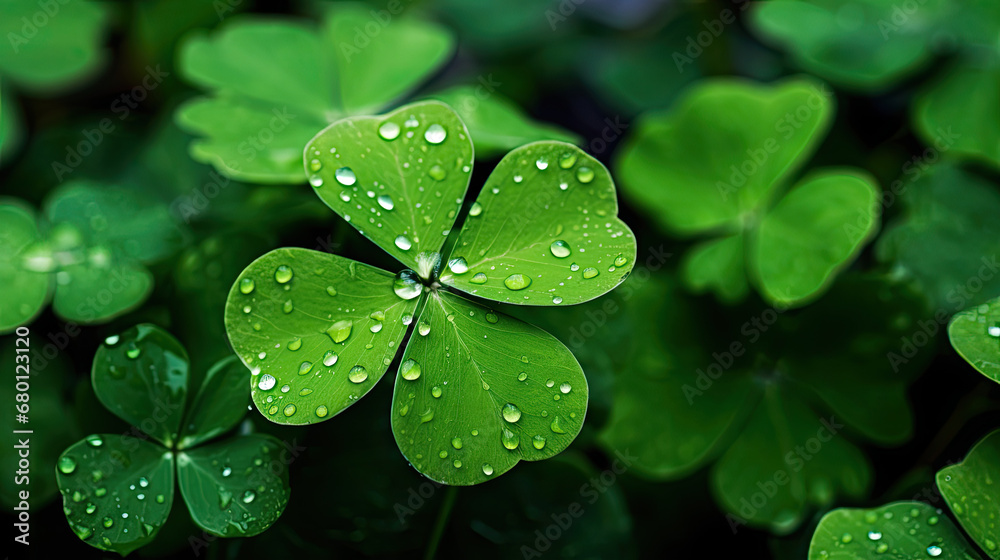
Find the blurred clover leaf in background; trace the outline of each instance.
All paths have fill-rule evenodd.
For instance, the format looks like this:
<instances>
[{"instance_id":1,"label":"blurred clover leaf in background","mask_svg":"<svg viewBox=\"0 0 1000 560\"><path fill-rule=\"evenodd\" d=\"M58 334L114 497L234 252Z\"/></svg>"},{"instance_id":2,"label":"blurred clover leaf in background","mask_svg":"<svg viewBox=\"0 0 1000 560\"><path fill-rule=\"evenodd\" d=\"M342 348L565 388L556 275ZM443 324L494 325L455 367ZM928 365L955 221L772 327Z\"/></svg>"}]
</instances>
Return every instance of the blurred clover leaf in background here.
<instances>
[{"instance_id":1,"label":"blurred clover leaf in background","mask_svg":"<svg viewBox=\"0 0 1000 560\"><path fill-rule=\"evenodd\" d=\"M300 183L305 179L300 162L302 148L319 130L344 117L377 113L425 82L451 58L455 48L453 35L446 29L421 18L404 16L387 25L362 6L346 4L328 8L319 29L292 21L279 22L271 18L235 17L212 36L197 33L181 45L180 68L189 81L213 92L210 96L194 99L178 109L177 120L186 130L201 137L190 146L194 159L214 165L219 171L237 179L263 183ZM479 83L439 94L468 119L477 148L483 153L498 153L535 139L577 140L575 136L552 126L535 125L518 108L497 93L490 75L480 77ZM379 32L373 35L369 29L378 25ZM481 139L475 126L483 125Z\"/></svg>"},{"instance_id":2,"label":"blurred clover leaf in background","mask_svg":"<svg viewBox=\"0 0 1000 560\"><path fill-rule=\"evenodd\" d=\"M54 311L63 319L84 323L102 322L134 309L148 297L153 285L153 276L144 265L164 258L174 251L184 234L166 207L137 191L87 181L73 181L60 186L46 198L44 218L38 216L30 206L14 198L0 198L0 283L11 288L0 295L0 334L31 322L51 298Z\"/></svg>"},{"instance_id":3,"label":"blurred clover leaf in background","mask_svg":"<svg viewBox=\"0 0 1000 560\"><path fill-rule=\"evenodd\" d=\"M723 301L738 302L746 296L751 281L770 304L800 306L823 293L840 270L850 264L877 229L879 218L879 192L873 178L858 169L824 169L812 172L789 189L787 185L811 156L827 131L833 112L832 94L821 84L799 77L773 86L720 78L694 87L670 111L645 115L622 150L617 163L625 192L665 227L683 236L713 236L689 251L682 266L685 281L693 290L713 290Z\"/></svg>"},{"instance_id":4,"label":"blurred clover leaf in background","mask_svg":"<svg viewBox=\"0 0 1000 560\"><path fill-rule=\"evenodd\" d=\"M936 557L969 560L982 558L975 549L942 511L922 502L898 502L870 510L841 508L823 516L812 538L809 551L809 560L860 559L888 553L893 557ZM989 559L1000 560L1000 522L996 513L1000 505L1000 493L995 482L1000 479L1000 430L995 430L976 444L962 462L945 467L936 473L937 486L948 507L961 526Z\"/></svg>"},{"instance_id":5,"label":"blurred clover leaf in background","mask_svg":"<svg viewBox=\"0 0 1000 560\"><path fill-rule=\"evenodd\" d=\"M872 468L854 440L866 440L883 446L904 443L912 434L912 415L906 397L907 384L917 376L930 356L920 355L894 363L887 358L926 310L924 301L915 292L875 275L846 275L819 301L797 313L773 307L749 315L738 331L723 328L706 318L713 316L671 282L654 279L641 286L626 306L632 322L650 327L637 330L626 365L615 379L612 415L599 437L607 450L628 449L637 456L635 472L655 480L676 480L714 462L710 475L712 490L732 529L745 524L785 535L799 526L813 507L825 507L840 497L863 498L871 488ZM840 349L835 354L822 350L831 346Z\"/></svg>"},{"instance_id":6,"label":"blurred clover leaf in background","mask_svg":"<svg viewBox=\"0 0 1000 560\"><path fill-rule=\"evenodd\" d=\"M140 324L119 335L108 337L95 355L92 373L93 390L103 406L134 427L121 434L93 434L67 448L57 460L56 474L68 523L78 538L95 547L124 555L152 541L167 520L175 496L175 480L193 521L210 534L225 537L244 537L261 533L277 520L286 506L290 493L286 463L277 456L285 447L277 438L260 434L242 434L208 443L233 429L246 414L248 397L244 369L234 356L218 362L208 371L195 397L188 402L189 363L186 351L173 336L153 324Z\"/></svg>"},{"instance_id":7,"label":"blurred clover leaf in background","mask_svg":"<svg viewBox=\"0 0 1000 560\"><path fill-rule=\"evenodd\" d=\"M1000 383L1000 297L963 311L953 316L948 328L949 338L956 351L978 371L994 381Z\"/></svg>"},{"instance_id":8,"label":"blurred clover leaf in background","mask_svg":"<svg viewBox=\"0 0 1000 560\"><path fill-rule=\"evenodd\" d=\"M11 48L0 49L0 77L12 82L22 89L38 94L54 94L76 85L82 80L94 74L104 64L107 52L103 47L104 26L110 18L111 10L104 3L72 2L43 5L36 2L25 2L17 0L0 0L0 31Z\"/></svg>"},{"instance_id":9,"label":"blurred clover leaf in background","mask_svg":"<svg viewBox=\"0 0 1000 560\"><path fill-rule=\"evenodd\" d=\"M894 192L906 193L900 200L904 208L895 220L888 223L876 246L876 258L891 267L894 274L916 281L938 311L945 315L937 321L943 325L948 316L983 301L1000 291L1000 222L996 218L1000 213L1000 197L996 183L970 170L946 163L941 163L922 171L919 166L905 167L902 185L892 187Z\"/></svg>"},{"instance_id":10,"label":"blurred clover leaf in background","mask_svg":"<svg viewBox=\"0 0 1000 560\"><path fill-rule=\"evenodd\" d=\"M542 460L563 451L579 433L587 410L588 383L574 356L561 342L542 330L456 293L461 292L496 302L548 306L578 304L605 294L623 281L632 268L637 249L631 231L619 218L614 183L603 165L573 145L552 141L535 142L509 152L493 170L456 237L451 234L466 194L473 165L473 145L459 115L438 101L407 105L385 116L346 118L321 131L303 152L311 186L325 203L369 239L408 267L395 275L345 258L306 249L284 248L265 254L245 269L231 289L226 310L226 329L235 351L251 371L252 400L268 420L285 424L311 424L336 415L370 391L392 362L408 330L412 332L395 383L391 416L394 436L402 453L417 470L436 481L454 485L473 485L503 474L521 460Z\"/></svg>"}]
</instances>

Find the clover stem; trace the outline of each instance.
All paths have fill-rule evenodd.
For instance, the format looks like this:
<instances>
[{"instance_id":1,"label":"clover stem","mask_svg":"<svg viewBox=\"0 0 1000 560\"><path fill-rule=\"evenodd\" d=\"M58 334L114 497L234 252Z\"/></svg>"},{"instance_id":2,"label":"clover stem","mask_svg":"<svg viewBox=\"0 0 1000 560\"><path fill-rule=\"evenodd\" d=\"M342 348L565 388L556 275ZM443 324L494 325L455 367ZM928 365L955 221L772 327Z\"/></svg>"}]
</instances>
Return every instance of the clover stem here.
<instances>
[{"instance_id":1,"label":"clover stem","mask_svg":"<svg viewBox=\"0 0 1000 560\"><path fill-rule=\"evenodd\" d=\"M452 510L457 497L458 487L454 486L448 486L443 503L440 510L429 542L424 557L425 560L431 560L435 557L439 543L446 527Z\"/></svg>"}]
</instances>

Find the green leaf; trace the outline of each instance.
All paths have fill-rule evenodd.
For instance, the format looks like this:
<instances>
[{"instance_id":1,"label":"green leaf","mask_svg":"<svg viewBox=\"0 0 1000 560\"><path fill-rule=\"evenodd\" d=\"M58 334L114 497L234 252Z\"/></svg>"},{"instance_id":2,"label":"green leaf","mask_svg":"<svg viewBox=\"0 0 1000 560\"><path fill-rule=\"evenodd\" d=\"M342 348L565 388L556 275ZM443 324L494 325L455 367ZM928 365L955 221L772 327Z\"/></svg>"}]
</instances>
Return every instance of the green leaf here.
<instances>
[{"instance_id":1,"label":"green leaf","mask_svg":"<svg viewBox=\"0 0 1000 560\"><path fill-rule=\"evenodd\" d=\"M711 290L718 294L721 301L728 302L737 302L743 299L749 290L744 251L744 236L740 234L707 241L694 247L684 256L683 273L685 283L696 292Z\"/></svg>"},{"instance_id":2,"label":"green leaf","mask_svg":"<svg viewBox=\"0 0 1000 560\"><path fill-rule=\"evenodd\" d=\"M254 404L272 422L287 424L311 424L335 416L367 393L383 375L394 357L419 300L404 300L393 291L394 279L390 273L338 256L298 248L283 248L266 253L247 267L233 285L226 306L226 330L235 352L252 372L251 394Z\"/></svg>"},{"instance_id":3,"label":"green leaf","mask_svg":"<svg viewBox=\"0 0 1000 560\"><path fill-rule=\"evenodd\" d=\"M140 324L119 335L114 335L105 340L95 355L92 371L92 383L96 395L103 405L119 417L168 446L176 442L184 413L189 371L187 352L174 337L159 327L149 324Z\"/></svg>"},{"instance_id":4,"label":"green leaf","mask_svg":"<svg viewBox=\"0 0 1000 560\"><path fill-rule=\"evenodd\" d=\"M993 60L988 63L977 66L967 63L953 68L935 82L915 100L913 121L919 134L929 146L970 159L984 161L995 167L1000 167L1000 133L994 124L1000 121L1000 104L996 101L1000 96L1000 60Z\"/></svg>"},{"instance_id":5,"label":"green leaf","mask_svg":"<svg viewBox=\"0 0 1000 560\"><path fill-rule=\"evenodd\" d=\"M732 79L716 79L690 89L671 111L646 116L637 124L635 133L624 145L618 163L619 177L627 194L665 227L682 235L690 235L721 228L732 230L749 221L780 192L784 181L809 158L828 128L833 112L832 98L824 85L804 78L796 78L774 85L760 85Z\"/></svg>"},{"instance_id":6,"label":"green leaf","mask_svg":"<svg viewBox=\"0 0 1000 560\"><path fill-rule=\"evenodd\" d=\"M329 9L320 29L292 21L276 21L246 17L234 18L212 36L194 35L181 47L180 64L187 79L213 92L210 98L197 98L177 111L178 124L203 138L192 143L192 156L235 178L266 183L299 183L304 177L298 163L302 148L319 129L345 116L375 112L412 89L445 62L454 47L450 33L429 22L405 17L397 18L373 37L357 31L371 23L371 15L361 6L341 5Z\"/></svg>"},{"instance_id":7,"label":"green leaf","mask_svg":"<svg viewBox=\"0 0 1000 560\"><path fill-rule=\"evenodd\" d=\"M493 90L493 86L487 82L476 86L468 85L457 86L432 95L431 98L445 103L454 109L468 128L474 143L476 154L481 158L486 158L503 153L531 142L545 140L556 140L577 145L581 140L578 136L559 127L534 121L515 103Z\"/></svg>"},{"instance_id":8,"label":"green leaf","mask_svg":"<svg viewBox=\"0 0 1000 560\"><path fill-rule=\"evenodd\" d=\"M423 277L428 278L436 259L428 256L439 253L460 209L471 175L473 148L464 124L453 110L440 102L426 101L405 106L383 117L357 117L339 121L319 133L305 148L305 165L317 194L326 204L363 234Z\"/></svg>"},{"instance_id":9,"label":"green leaf","mask_svg":"<svg viewBox=\"0 0 1000 560\"><path fill-rule=\"evenodd\" d=\"M451 254L447 271L439 278L442 283L490 300L526 305L576 304L590 300L610 291L622 282L632 269L636 256L636 243L631 230L617 217L618 207L614 184L606 168L599 162L575 146L557 142L537 142L511 151L495 168L472 207Z\"/></svg>"},{"instance_id":10,"label":"green leaf","mask_svg":"<svg viewBox=\"0 0 1000 560\"><path fill-rule=\"evenodd\" d=\"M99 549L117 552L123 556L152 541L165 522L171 509L174 492L174 460L171 452L156 444L125 435L94 434L64 450L57 464L56 476L63 499L63 508L70 527L81 540Z\"/></svg>"},{"instance_id":11,"label":"green leaf","mask_svg":"<svg viewBox=\"0 0 1000 560\"><path fill-rule=\"evenodd\" d=\"M952 319L948 327L948 334L952 345L959 354L978 371L989 378L1000 383L1000 297L956 314Z\"/></svg>"},{"instance_id":12,"label":"green leaf","mask_svg":"<svg viewBox=\"0 0 1000 560\"><path fill-rule=\"evenodd\" d=\"M961 463L943 468L936 474L936 481L942 495L961 525L977 544L994 560L1000 558L1000 525L996 513L1000 505L1000 493L996 489L995 482L1000 479L1000 430L996 430L977 443Z\"/></svg>"},{"instance_id":13,"label":"green leaf","mask_svg":"<svg viewBox=\"0 0 1000 560\"><path fill-rule=\"evenodd\" d=\"M918 17L903 11L896 2L889 0L777 0L756 5L749 15L750 28L762 39L788 51L797 65L812 73L851 89L868 91L884 89L923 66L932 57L935 33L950 10L947 0L926 0L920 3Z\"/></svg>"},{"instance_id":14,"label":"green leaf","mask_svg":"<svg viewBox=\"0 0 1000 560\"><path fill-rule=\"evenodd\" d=\"M935 306L947 314L955 313L985 300L1000 292L1000 276L996 259L1000 256L1000 223L996 218L1000 213L1000 194L995 183L963 169L946 164L938 164L922 174L914 170L905 178L906 196L902 198L904 207L902 215L893 222L880 237L876 249L876 257L903 276L912 278L919 282Z\"/></svg>"},{"instance_id":15,"label":"green leaf","mask_svg":"<svg viewBox=\"0 0 1000 560\"><path fill-rule=\"evenodd\" d=\"M827 513L821 520L812 538L809 549L808 560L864 560L883 557L894 558L926 558L935 557L943 559L976 560L980 558L949 519L926 503L911 501L901 501L870 509L840 508Z\"/></svg>"},{"instance_id":16,"label":"green leaf","mask_svg":"<svg viewBox=\"0 0 1000 560\"><path fill-rule=\"evenodd\" d=\"M679 478L691 473L719 454L735 435L734 426L747 415L759 397L759 391L750 376L737 371L730 375L722 375L712 382L705 369L714 373L710 356L704 356L704 349L715 332L702 324L703 313L690 298L686 298L675 281L654 277L646 284L640 286L623 309L632 325L643 325L635 331L631 347L618 347L625 354L616 373L611 416L598 438L608 451L625 450L637 457L634 468L639 474L658 480ZM713 383L704 391L706 382Z\"/></svg>"},{"instance_id":17,"label":"green leaf","mask_svg":"<svg viewBox=\"0 0 1000 560\"><path fill-rule=\"evenodd\" d=\"M53 300L53 308L59 316L67 320L89 323L101 322L123 314L139 306L151 293L153 286L153 276L145 267L121 258L112 258L109 263L106 259L106 253L100 249L91 252L92 258L85 262L62 267L56 277L59 281Z\"/></svg>"},{"instance_id":18,"label":"green leaf","mask_svg":"<svg viewBox=\"0 0 1000 560\"><path fill-rule=\"evenodd\" d=\"M179 449L189 448L211 439L233 428L245 415L249 399L249 389L246 383L246 370L235 356L231 356L216 363L208 372L192 404L182 429L183 435L178 444Z\"/></svg>"},{"instance_id":19,"label":"green leaf","mask_svg":"<svg viewBox=\"0 0 1000 560\"><path fill-rule=\"evenodd\" d=\"M538 328L440 290L427 298L415 335L410 338L395 384L391 416L394 436L403 455L419 471L432 480L453 485L472 485L496 478L522 460L534 461L549 458L565 449L580 431L587 411L588 383L574 356L562 343Z\"/></svg>"},{"instance_id":20,"label":"green leaf","mask_svg":"<svg viewBox=\"0 0 1000 560\"><path fill-rule=\"evenodd\" d=\"M756 234L751 261L763 295L772 302L780 304L802 304L827 288L838 271L850 263L876 231L880 212L878 190L871 177L845 172L827 171L809 176L785 197L763 218Z\"/></svg>"},{"instance_id":21,"label":"green leaf","mask_svg":"<svg viewBox=\"0 0 1000 560\"><path fill-rule=\"evenodd\" d=\"M38 92L54 92L74 85L97 70L104 63L103 28L109 14L108 8L103 4L82 2L66 2L46 8L37 3L7 0L0 3L0 32L10 46L0 51L0 73L22 87ZM49 13L48 9L55 9L56 13Z\"/></svg>"},{"instance_id":22,"label":"green leaf","mask_svg":"<svg viewBox=\"0 0 1000 560\"><path fill-rule=\"evenodd\" d=\"M287 504L290 493L288 478L288 460L281 453L284 449L281 442L274 437L260 434L251 434L180 452L177 457L178 483L192 519L201 528L214 535L226 537L248 537L262 533L278 519Z\"/></svg>"},{"instance_id":23,"label":"green leaf","mask_svg":"<svg viewBox=\"0 0 1000 560\"><path fill-rule=\"evenodd\" d=\"M8 198L0 198L0 285L9 287L0 296L0 334L12 331L18 326L30 323L39 314L51 295L53 284L51 275L46 271L38 271L26 266L28 257L26 251L41 239L36 223L34 212L25 204L16 199Z\"/></svg>"},{"instance_id":24,"label":"green leaf","mask_svg":"<svg viewBox=\"0 0 1000 560\"><path fill-rule=\"evenodd\" d=\"M765 389L764 394L739 437L722 456L712 471L712 487L715 494L730 513L730 526L736 521L757 527L765 527L777 534L785 534L797 527L804 517L809 505L828 506L835 496L847 496L857 499L865 495L871 484L871 468L861 451L838 434L839 429L836 420L818 419L815 412L786 390L771 386Z\"/></svg>"}]
</instances>

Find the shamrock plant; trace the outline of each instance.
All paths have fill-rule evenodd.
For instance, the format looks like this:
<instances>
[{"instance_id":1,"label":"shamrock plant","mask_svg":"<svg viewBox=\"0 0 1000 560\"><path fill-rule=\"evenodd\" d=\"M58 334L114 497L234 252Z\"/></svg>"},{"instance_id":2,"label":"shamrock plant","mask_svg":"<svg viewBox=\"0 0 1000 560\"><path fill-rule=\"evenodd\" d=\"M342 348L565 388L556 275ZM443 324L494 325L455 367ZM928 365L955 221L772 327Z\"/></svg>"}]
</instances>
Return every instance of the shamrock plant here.
<instances>
[{"instance_id":1,"label":"shamrock plant","mask_svg":"<svg viewBox=\"0 0 1000 560\"><path fill-rule=\"evenodd\" d=\"M838 509L824 515L812 538L809 551L809 560L848 560L884 557L897 558L940 558L970 560L983 558L944 512L923 502L902 501L871 509ZM996 488L995 480L1000 480L1000 430L996 430L977 443L962 462L942 469L936 473L937 487L954 517L988 559L1000 560L1000 522L996 513L1000 507L1000 492Z\"/></svg>"},{"instance_id":2,"label":"shamrock plant","mask_svg":"<svg viewBox=\"0 0 1000 560\"><path fill-rule=\"evenodd\" d=\"M89 323L105 321L133 309L144 301L152 289L153 276L144 265L162 259L173 251L181 236L181 232L168 210L136 192L91 182L71 182L54 191L46 201L44 219L40 217L24 202L11 198L0 198L0 283L13 289L0 294L0 334L32 321L51 299L55 313L68 320Z\"/></svg>"},{"instance_id":3,"label":"shamrock plant","mask_svg":"<svg viewBox=\"0 0 1000 560\"><path fill-rule=\"evenodd\" d=\"M883 446L898 444L912 436L912 415L906 399L907 384L921 371L926 359L920 355L903 358L898 347L900 338L913 331L915 321L926 313L923 301L907 288L880 276L851 274L841 278L830 292L808 307L794 314L772 309L746 313L736 326L717 319L721 313L683 295L676 282L650 281L638 290L624 310L631 324L645 326L634 331L630 345L614 351L628 353L615 380L612 413L599 438L608 450L628 449L635 455L634 472L655 480L675 480L711 464L710 487L732 530L746 525L785 535L800 525L814 507L827 507L839 497L862 498L870 491L873 469L858 444L865 441ZM822 351L831 345L839 349L835 354Z\"/></svg>"},{"instance_id":4,"label":"shamrock plant","mask_svg":"<svg viewBox=\"0 0 1000 560\"><path fill-rule=\"evenodd\" d=\"M959 313L952 318L948 328L949 338L956 351L978 371L994 381L1000 383L1000 297Z\"/></svg>"},{"instance_id":5,"label":"shamrock plant","mask_svg":"<svg viewBox=\"0 0 1000 560\"><path fill-rule=\"evenodd\" d=\"M670 230L685 236L711 236L687 253L683 267L685 281L696 290L711 290L727 301L743 299L751 281L770 303L788 306L801 305L825 291L839 270L848 265L875 232L878 224L878 188L868 174L856 169L824 169L810 173L785 192L797 169L809 159L828 128L834 105L823 85L803 78L767 86L720 78L694 88L669 112L646 116L622 152L618 166L626 192Z\"/></svg>"},{"instance_id":6,"label":"shamrock plant","mask_svg":"<svg viewBox=\"0 0 1000 560\"><path fill-rule=\"evenodd\" d=\"M452 232L462 207L473 167L473 147L467 129L453 109L430 100L405 106L384 116L345 118L322 131L306 146L304 156L310 184L324 203L407 268L395 274L338 256L297 248L274 249L249 265L232 286L227 304L225 324L234 350L252 372L252 400L267 419L283 424L310 424L331 418L365 395L388 369L408 333L410 337L401 357L391 407L392 429L401 452L416 469L434 481L469 486L499 476L521 460L545 460L566 448L581 429L588 404L588 383L572 353L554 337L472 298L523 305L555 306L582 303L606 293L623 281L632 268L637 248L631 231L618 217L614 183L602 164L571 144L553 141L530 143L507 154L492 172L458 232Z\"/></svg>"},{"instance_id":7,"label":"shamrock plant","mask_svg":"<svg viewBox=\"0 0 1000 560\"><path fill-rule=\"evenodd\" d=\"M454 37L445 28L417 17L400 16L387 25L361 5L341 4L325 8L319 29L298 21L275 22L272 18L234 18L213 35L193 35L181 46L180 65L187 80L211 91L211 96L196 98L178 110L177 122L200 138L191 145L191 156L234 178L262 183L299 183L304 179L300 162L301 149L320 129L344 117L376 113L416 88L442 66L454 53ZM489 74L473 86L442 92L441 96L473 120L469 126L482 124L484 135L476 135L477 150L504 151L531 140L547 138L574 141L574 135L532 122L496 92L498 85Z\"/></svg>"},{"instance_id":8,"label":"shamrock plant","mask_svg":"<svg viewBox=\"0 0 1000 560\"><path fill-rule=\"evenodd\" d=\"M151 324L140 324L124 333L107 338L95 356L92 372L93 390L103 405L135 428L122 434L94 434L67 448L58 459L56 473L68 524L80 539L97 548L124 555L152 541L167 519L178 487L193 521L210 534L226 537L251 536L265 531L281 514L289 498L287 464L278 457L284 445L277 439L263 434L242 434L216 440L231 430L245 417L248 397L244 370L234 356L218 362L209 371L188 407L189 362L184 347L167 332Z\"/></svg>"}]
</instances>

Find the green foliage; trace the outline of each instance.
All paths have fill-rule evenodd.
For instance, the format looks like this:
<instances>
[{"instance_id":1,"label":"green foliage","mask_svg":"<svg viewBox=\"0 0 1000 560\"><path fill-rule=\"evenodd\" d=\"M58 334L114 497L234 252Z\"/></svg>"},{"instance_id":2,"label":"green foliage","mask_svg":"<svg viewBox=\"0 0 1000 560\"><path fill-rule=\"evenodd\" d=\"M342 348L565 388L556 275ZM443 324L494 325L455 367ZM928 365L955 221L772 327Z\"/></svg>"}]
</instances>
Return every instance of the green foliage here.
<instances>
[{"instance_id":1,"label":"green foliage","mask_svg":"<svg viewBox=\"0 0 1000 560\"><path fill-rule=\"evenodd\" d=\"M695 247L684 263L685 280L696 290L711 289L726 301L738 301L746 294L748 278L769 302L780 305L803 305L826 290L838 272L850 263L878 228L878 190L873 179L856 169L832 169L814 172L802 179L785 195L786 185L810 157L829 126L833 105L823 85L801 78L774 86L761 86L721 78L694 88L669 112L645 116L634 138L626 145L618 163L626 193L651 212L663 226L683 236L720 235Z\"/></svg>"},{"instance_id":2,"label":"green foliage","mask_svg":"<svg viewBox=\"0 0 1000 560\"><path fill-rule=\"evenodd\" d=\"M949 518L925 503L912 501L902 501L871 509L857 509L845 508L834 510L823 517L813 536L809 551L809 560L859 560L884 556L890 558L919 558L932 557L961 560L976 560L980 558L964 538Z\"/></svg>"},{"instance_id":3,"label":"green foliage","mask_svg":"<svg viewBox=\"0 0 1000 560\"><path fill-rule=\"evenodd\" d=\"M809 553L810 560L856 559L878 557L873 555L890 553L895 557L934 557L973 560L981 557L944 513L922 502L897 502L869 510L851 509L837 509L825 515L813 535ZM1000 430L996 430L977 443L962 462L944 468L936 473L936 482L942 496L961 526L988 557L995 560L999 558L997 507L1000 496L994 483L1000 475Z\"/></svg>"},{"instance_id":4,"label":"green foliage","mask_svg":"<svg viewBox=\"0 0 1000 560\"><path fill-rule=\"evenodd\" d=\"M870 486L872 468L852 440L859 438L884 444L900 443L911 435L911 415L905 397L906 385L922 367L922 358L897 363L887 359L923 311L922 301L910 291L880 278L847 276L818 302L793 316L780 309L768 309L748 318L738 332L721 332L703 318L707 313L682 297L675 283L651 282L641 288L627 306L633 323L651 326L636 333L628 364L616 380L613 413L600 438L608 449L630 449L638 458L635 468L644 475L659 480L680 478L718 458L710 474L716 498L728 513L731 527L746 524L785 534L799 525L812 506L827 506L837 496L864 497ZM762 505L755 497L763 484L776 488ZM824 354L821 349L831 342L841 349L835 355ZM721 336L732 335L729 344L717 344ZM861 393L855 388L863 384L872 390Z\"/></svg>"},{"instance_id":5,"label":"green foliage","mask_svg":"<svg viewBox=\"0 0 1000 560\"><path fill-rule=\"evenodd\" d=\"M630 230L618 220L613 183L601 164L570 144L541 141L513 151L494 170L453 245L446 244L466 192L473 161L469 134L456 113L438 101L411 104L383 117L356 117L332 124L304 148L305 165L318 196L360 232L411 268L394 275L341 257L300 249L278 249L263 256L246 268L230 290L225 323L233 347L252 373L252 400L268 419L282 424L308 424L331 418L366 394L387 370L408 330L412 334L395 382L392 429L402 453L426 476L446 484L471 485L501 475L521 460L542 460L565 449L581 429L587 406L587 380L569 351L544 331L442 289L449 285L490 300L542 305L583 302L615 288L633 267L636 246ZM579 233L593 230L593 238Z\"/></svg>"},{"instance_id":6,"label":"green foliage","mask_svg":"<svg viewBox=\"0 0 1000 560\"><path fill-rule=\"evenodd\" d=\"M92 374L93 390L103 405L134 427L121 434L93 434L67 448L57 461L56 476L69 526L80 539L94 547L124 555L153 541L167 520L175 494L175 479L193 521L208 533L222 537L251 536L266 530L281 515L289 496L287 463L277 457L283 445L273 437L256 434L238 435L210 443L206 442L232 430L244 416L247 402L246 374L234 356L219 362L209 370L190 407L186 407L189 372L187 352L171 335L154 325L140 324L124 333L107 338L95 356Z\"/></svg>"},{"instance_id":7,"label":"green foliage","mask_svg":"<svg viewBox=\"0 0 1000 560\"><path fill-rule=\"evenodd\" d=\"M92 74L103 65L106 53L101 45L104 25L109 18L109 9L101 3L73 2L49 6L47 11L39 3L14 0L2 0L0 4L0 32L10 47L0 50L0 76L10 79L24 89L44 93L67 89Z\"/></svg>"},{"instance_id":8,"label":"green foliage","mask_svg":"<svg viewBox=\"0 0 1000 560\"><path fill-rule=\"evenodd\" d=\"M1000 299L995 299L955 314L948 327L949 338L956 351L978 371L987 377L1000 383Z\"/></svg>"},{"instance_id":9,"label":"green foliage","mask_svg":"<svg viewBox=\"0 0 1000 560\"><path fill-rule=\"evenodd\" d=\"M399 18L373 36L358 31L373 23L368 9L355 5L343 4L327 9L319 30L298 22L235 18L212 36L194 35L183 44L180 66L190 81L213 92L212 96L195 99L178 109L177 120L184 128L202 137L191 144L191 156L234 178L263 183L299 183L304 179L299 160L301 149L318 130L347 116L375 114L415 89L448 60L454 49L454 39L446 29L412 15ZM452 104L469 126L481 155L498 154L529 141L544 139L576 141L578 137L555 127L534 123L498 92L489 75L474 85L460 86L432 96Z\"/></svg>"},{"instance_id":10,"label":"green foliage","mask_svg":"<svg viewBox=\"0 0 1000 560\"><path fill-rule=\"evenodd\" d=\"M55 190L46 200L44 220L24 203L15 199L0 199L0 239L0 277L4 284L17 288L0 295L0 332L7 332L31 322L51 298L55 312L65 319L83 323L103 322L133 309L145 300L152 288L153 277L144 265L163 259L174 250L182 234L168 209L136 191L115 188L104 184L88 182L70 182Z\"/></svg>"},{"instance_id":11,"label":"green foliage","mask_svg":"<svg viewBox=\"0 0 1000 560\"><path fill-rule=\"evenodd\" d=\"M1000 252L1000 223L995 218L1000 212L1000 196L995 183L969 170L944 163L925 169L918 165L905 167L900 190L907 195L902 200L903 209L898 218L887 226L876 247L877 258L902 276L916 280L938 310L947 316L974 304L982 302L1000 291L1000 277L997 273L996 259ZM947 319L936 318L941 324Z\"/></svg>"}]
</instances>

